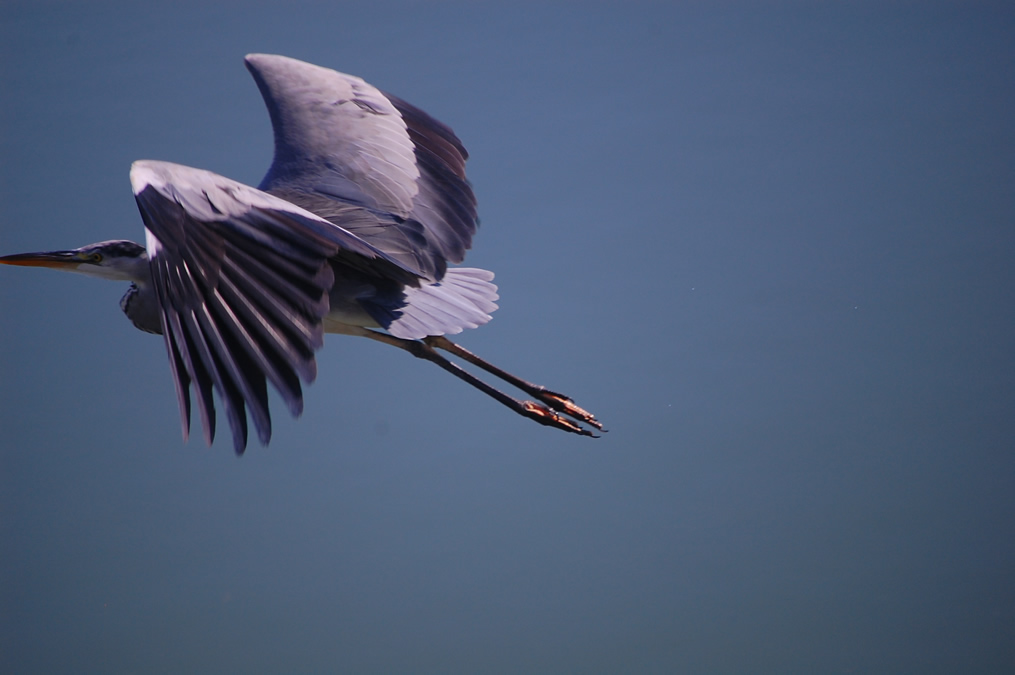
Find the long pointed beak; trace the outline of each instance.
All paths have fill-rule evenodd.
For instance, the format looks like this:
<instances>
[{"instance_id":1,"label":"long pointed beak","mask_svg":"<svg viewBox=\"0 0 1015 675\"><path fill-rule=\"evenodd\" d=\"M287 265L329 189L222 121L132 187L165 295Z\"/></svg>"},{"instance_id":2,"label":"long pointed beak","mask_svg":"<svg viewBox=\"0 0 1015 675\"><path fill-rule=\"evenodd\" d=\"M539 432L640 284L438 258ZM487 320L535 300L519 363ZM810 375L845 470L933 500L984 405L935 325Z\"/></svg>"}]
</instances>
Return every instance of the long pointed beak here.
<instances>
[{"instance_id":1,"label":"long pointed beak","mask_svg":"<svg viewBox=\"0 0 1015 675\"><path fill-rule=\"evenodd\" d=\"M84 262L77 251L54 251L46 252L24 253L0 257L0 264L21 266L44 267L65 270L75 269Z\"/></svg>"}]
</instances>

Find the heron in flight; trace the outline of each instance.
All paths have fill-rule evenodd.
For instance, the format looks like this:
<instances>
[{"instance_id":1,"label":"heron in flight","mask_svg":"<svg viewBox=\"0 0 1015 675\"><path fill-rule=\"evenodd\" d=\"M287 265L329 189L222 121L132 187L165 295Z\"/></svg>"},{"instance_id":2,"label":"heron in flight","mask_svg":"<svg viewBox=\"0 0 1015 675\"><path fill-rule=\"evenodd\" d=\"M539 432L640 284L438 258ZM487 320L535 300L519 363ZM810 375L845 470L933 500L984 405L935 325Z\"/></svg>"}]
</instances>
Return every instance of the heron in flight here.
<instances>
[{"instance_id":1,"label":"heron in flight","mask_svg":"<svg viewBox=\"0 0 1015 675\"><path fill-rule=\"evenodd\" d=\"M303 411L302 384L316 378L315 351L322 346L324 332L360 336L391 345L434 363L522 415L547 426L590 437L602 423L568 397L516 377L469 352L444 336L487 323L498 298L491 271L447 265L462 262L477 227L476 199L464 173L467 152L453 131L421 110L355 77L282 56L253 54L244 59L268 107L274 134L274 161L257 189L201 169L145 159L133 163L129 177L145 228L145 244L110 240L72 250L0 256L2 264L47 267L131 283L120 308L138 329L164 336L177 394L185 441L189 435L193 389L207 445L214 440L216 421L213 392L218 395L232 432L235 452L242 455L247 444L247 412L263 445L272 437L266 382L278 390L294 417ZM536 400L520 400L503 393L444 357L437 349L458 357L517 387Z\"/></svg>"}]
</instances>

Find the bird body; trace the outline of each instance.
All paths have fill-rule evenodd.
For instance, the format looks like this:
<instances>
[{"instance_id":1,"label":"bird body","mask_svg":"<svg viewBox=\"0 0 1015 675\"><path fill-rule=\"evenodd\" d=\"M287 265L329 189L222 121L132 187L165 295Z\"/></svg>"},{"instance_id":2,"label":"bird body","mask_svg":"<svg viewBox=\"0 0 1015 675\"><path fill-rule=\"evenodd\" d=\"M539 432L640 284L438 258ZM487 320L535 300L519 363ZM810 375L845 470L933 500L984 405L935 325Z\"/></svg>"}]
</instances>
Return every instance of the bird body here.
<instances>
[{"instance_id":1,"label":"bird body","mask_svg":"<svg viewBox=\"0 0 1015 675\"><path fill-rule=\"evenodd\" d=\"M352 76L285 57L254 54L245 59L269 109L275 137L275 159L258 189L210 172L163 161L139 160L132 165L130 179L145 228L145 246L127 241L102 242L73 250L5 256L0 263L50 267L131 283L120 307L137 328L164 337L176 385L185 439L189 431L193 392L208 444L215 435L214 391L222 402L238 454L246 449L248 412L262 444L271 439L266 382L278 390L293 415L300 415L303 404L301 383L316 378L315 351L322 346L324 332L361 336L397 346L421 358L428 359L525 416L552 427L593 436L582 424L601 430L602 424L568 398L510 375L443 337L488 323L498 298L491 271L447 266L462 261L477 228L476 200L465 176L466 151L451 129L420 110ZM540 402L514 400L436 353L437 348L466 360L535 396Z\"/></svg>"}]
</instances>

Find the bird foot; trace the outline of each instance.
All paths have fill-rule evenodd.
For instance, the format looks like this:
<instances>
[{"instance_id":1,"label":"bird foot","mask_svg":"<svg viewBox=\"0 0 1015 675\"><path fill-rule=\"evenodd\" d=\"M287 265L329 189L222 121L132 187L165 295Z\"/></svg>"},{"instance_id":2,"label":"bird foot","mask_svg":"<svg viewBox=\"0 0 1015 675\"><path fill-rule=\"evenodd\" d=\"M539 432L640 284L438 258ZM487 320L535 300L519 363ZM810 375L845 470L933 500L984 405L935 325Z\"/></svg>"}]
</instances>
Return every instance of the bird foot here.
<instances>
[{"instance_id":1,"label":"bird foot","mask_svg":"<svg viewBox=\"0 0 1015 675\"><path fill-rule=\"evenodd\" d=\"M541 424L581 435L597 438L598 436L575 422L540 404L532 401L521 401L525 415ZM601 426L593 419L592 424L601 430ZM572 404L573 407L591 417L591 415Z\"/></svg>"},{"instance_id":2,"label":"bird foot","mask_svg":"<svg viewBox=\"0 0 1015 675\"><path fill-rule=\"evenodd\" d=\"M602 423L597 420L594 415L580 407L569 397L543 388L542 390L533 394L551 408L576 420L592 426L600 431L606 431L603 427Z\"/></svg>"}]
</instances>

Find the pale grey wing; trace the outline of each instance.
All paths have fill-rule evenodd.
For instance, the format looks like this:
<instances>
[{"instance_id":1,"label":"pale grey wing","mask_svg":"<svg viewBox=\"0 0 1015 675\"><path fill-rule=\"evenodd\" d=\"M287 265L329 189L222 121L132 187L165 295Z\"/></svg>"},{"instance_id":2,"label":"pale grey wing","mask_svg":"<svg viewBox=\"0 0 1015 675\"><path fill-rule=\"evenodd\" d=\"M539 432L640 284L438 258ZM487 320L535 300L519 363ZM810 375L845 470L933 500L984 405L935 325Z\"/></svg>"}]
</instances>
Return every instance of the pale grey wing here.
<instances>
[{"instance_id":1,"label":"pale grey wing","mask_svg":"<svg viewBox=\"0 0 1015 675\"><path fill-rule=\"evenodd\" d=\"M160 306L162 328L175 381L185 437L189 432L191 384L195 392L207 443L213 442L215 427L214 391L218 393L231 427L236 453L243 453L247 438L246 408L263 444L272 435L266 383L269 379L282 396L294 416L301 414L303 404L300 380L311 382L316 376L315 350L323 345L322 319L329 310L328 293L335 279L328 259L336 257L359 270L414 286L419 278L355 235L292 204L213 173L164 162L138 161L131 168L131 181L146 230L146 243L153 283ZM373 217L361 209L363 219Z\"/></svg>"},{"instance_id":2,"label":"pale grey wing","mask_svg":"<svg viewBox=\"0 0 1015 675\"><path fill-rule=\"evenodd\" d=\"M270 114L275 138L274 162L259 188L274 194L281 194L358 235L420 275L437 281L443 276L448 262L462 262L477 227L476 199L465 177L466 151L451 129L422 111L393 96L387 95L359 78L282 56L251 54L245 60L261 92ZM386 227L357 229L359 224L341 222L329 213L328 201L354 204L392 216Z\"/></svg>"}]
</instances>

